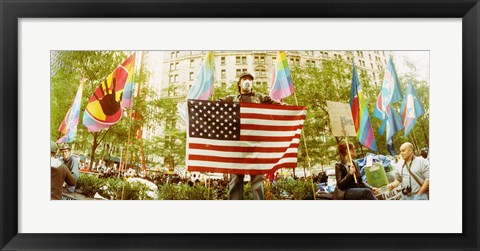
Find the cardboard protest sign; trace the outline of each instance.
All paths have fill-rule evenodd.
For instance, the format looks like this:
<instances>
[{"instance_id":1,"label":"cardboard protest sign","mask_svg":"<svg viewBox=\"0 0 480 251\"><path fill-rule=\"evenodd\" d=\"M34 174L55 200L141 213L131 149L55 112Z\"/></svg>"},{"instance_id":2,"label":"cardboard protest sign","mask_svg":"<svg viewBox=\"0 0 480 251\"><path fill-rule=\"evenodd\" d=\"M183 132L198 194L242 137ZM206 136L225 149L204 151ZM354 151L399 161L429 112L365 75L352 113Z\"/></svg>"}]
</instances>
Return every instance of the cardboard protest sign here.
<instances>
[{"instance_id":1,"label":"cardboard protest sign","mask_svg":"<svg viewBox=\"0 0 480 251\"><path fill-rule=\"evenodd\" d=\"M338 102L327 101L327 109L328 109L333 136L351 136L356 137L356 133L352 117L350 106L348 103L344 103Z\"/></svg>"}]
</instances>

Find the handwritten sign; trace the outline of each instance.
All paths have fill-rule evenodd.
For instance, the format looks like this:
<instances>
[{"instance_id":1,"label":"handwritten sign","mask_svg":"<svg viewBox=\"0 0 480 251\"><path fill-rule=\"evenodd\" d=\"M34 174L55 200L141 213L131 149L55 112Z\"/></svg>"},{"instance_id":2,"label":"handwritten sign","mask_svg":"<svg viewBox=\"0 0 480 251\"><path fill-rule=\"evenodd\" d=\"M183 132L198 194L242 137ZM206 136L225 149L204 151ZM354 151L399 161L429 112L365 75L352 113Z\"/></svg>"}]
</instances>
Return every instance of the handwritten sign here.
<instances>
[{"instance_id":1,"label":"handwritten sign","mask_svg":"<svg viewBox=\"0 0 480 251\"><path fill-rule=\"evenodd\" d=\"M356 136L356 132L355 130L351 112L350 105L346 103L327 101L327 107L329 114L333 136Z\"/></svg>"},{"instance_id":2,"label":"handwritten sign","mask_svg":"<svg viewBox=\"0 0 480 251\"><path fill-rule=\"evenodd\" d=\"M382 200L401 200L403 199L402 188L403 187L399 186L390 191L388 190L384 192L377 195L377 199Z\"/></svg>"}]
</instances>

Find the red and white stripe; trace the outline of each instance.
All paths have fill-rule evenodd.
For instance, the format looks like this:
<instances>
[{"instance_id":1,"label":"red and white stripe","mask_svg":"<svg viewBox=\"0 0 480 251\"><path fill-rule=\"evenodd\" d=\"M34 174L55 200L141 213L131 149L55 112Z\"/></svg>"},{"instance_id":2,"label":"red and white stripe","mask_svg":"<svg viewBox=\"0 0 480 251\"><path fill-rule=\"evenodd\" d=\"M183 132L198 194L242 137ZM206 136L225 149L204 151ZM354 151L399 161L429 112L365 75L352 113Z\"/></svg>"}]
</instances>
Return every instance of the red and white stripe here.
<instances>
[{"instance_id":1,"label":"red and white stripe","mask_svg":"<svg viewBox=\"0 0 480 251\"><path fill-rule=\"evenodd\" d=\"M188 156L187 163L189 171L212 172L217 172L239 174L263 174L281 168L292 168L297 166L297 154L301 131L306 115L306 107L247 103L240 103L240 110L241 123L240 128L240 141L235 141L197 138L191 137L188 138Z\"/></svg>"}]
</instances>

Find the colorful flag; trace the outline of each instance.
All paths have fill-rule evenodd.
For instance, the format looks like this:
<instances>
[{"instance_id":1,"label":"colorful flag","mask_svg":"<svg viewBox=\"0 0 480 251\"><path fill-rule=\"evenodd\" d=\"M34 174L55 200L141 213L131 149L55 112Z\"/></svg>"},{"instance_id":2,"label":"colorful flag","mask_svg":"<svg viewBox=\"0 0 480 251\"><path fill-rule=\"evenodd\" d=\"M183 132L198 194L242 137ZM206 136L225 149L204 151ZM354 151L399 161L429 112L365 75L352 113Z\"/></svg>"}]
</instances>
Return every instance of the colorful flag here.
<instances>
[{"instance_id":1,"label":"colorful flag","mask_svg":"<svg viewBox=\"0 0 480 251\"><path fill-rule=\"evenodd\" d=\"M191 87L187 95L187 99L191 99L206 100L213 94L214 88L213 84L214 78L214 57L213 52L208 52L205 57L199 70L196 75L196 79L194 83Z\"/></svg>"},{"instance_id":2,"label":"colorful flag","mask_svg":"<svg viewBox=\"0 0 480 251\"><path fill-rule=\"evenodd\" d=\"M78 122L79 120L81 101L83 89L83 81L78 88L75 98L64 119L60 125L59 130L63 136L59 139L58 139L56 143L68 143L73 141L75 137L77 129Z\"/></svg>"},{"instance_id":3,"label":"colorful flag","mask_svg":"<svg viewBox=\"0 0 480 251\"><path fill-rule=\"evenodd\" d=\"M187 164L189 171L212 172L217 172L239 174L264 174L282 168L293 168L297 166L297 155L301 132L306 114L306 107L300 106L287 106L264 104L211 101L188 100L189 118L189 132L187 142L188 149Z\"/></svg>"},{"instance_id":4,"label":"colorful flag","mask_svg":"<svg viewBox=\"0 0 480 251\"><path fill-rule=\"evenodd\" d=\"M213 82L214 80L214 55L211 51L206 54L200 68L196 74L196 79L194 83L191 87L187 95L187 99L206 100L213 94L214 88ZM186 102L177 105L177 109L179 110L179 114L182 121L185 124L187 120L187 106Z\"/></svg>"},{"instance_id":5,"label":"colorful flag","mask_svg":"<svg viewBox=\"0 0 480 251\"><path fill-rule=\"evenodd\" d=\"M272 83L269 94L270 97L277 100L280 100L289 96L294 93L293 81L290 72L285 52L283 51L279 51L277 57L275 66L275 70L273 72Z\"/></svg>"},{"instance_id":6,"label":"colorful flag","mask_svg":"<svg viewBox=\"0 0 480 251\"><path fill-rule=\"evenodd\" d=\"M135 60L135 54L133 54L114 70L99 86L91 97L87 105L83 118L83 123L87 128L89 132L97 132L103 129L106 129L119 121L122 115L122 108L124 89L130 79L133 84L133 72ZM126 105L132 102L125 100Z\"/></svg>"},{"instance_id":7,"label":"colorful flag","mask_svg":"<svg viewBox=\"0 0 480 251\"><path fill-rule=\"evenodd\" d=\"M416 92L412 84L409 82L405 96L400 109L402 116L402 123L405 129L405 136L407 136L410 131L416 123L417 118L424 114L424 109Z\"/></svg>"},{"instance_id":8,"label":"colorful flag","mask_svg":"<svg viewBox=\"0 0 480 251\"><path fill-rule=\"evenodd\" d=\"M385 71L384 79L381 91L378 96L374 112L374 116L382 120L383 122L378 131L382 135L386 130L386 136L387 148L390 150L393 146L393 142L392 138L395 133L403 128L401 121L401 119L398 114L392 106L392 104L401 100L402 96L402 92L400 86L400 82L398 78L392 58L390 58Z\"/></svg>"},{"instance_id":9,"label":"colorful flag","mask_svg":"<svg viewBox=\"0 0 480 251\"><path fill-rule=\"evenodd\" d=\"M402 98L402 92L400 86L400 82L396 73L394 64L392 59L390 58L385 71L384 75L384 79L381 91L378 97L376 105L374 112L374 116L384 121L387 115L388 106L393 103L399 102Z\"/></svg>"},{"instance_id":10,"label":"colorful flag","mask_svg":"<svg viewBox=\"0 0 480 251\"><path fill-rule=\"evenodd\" d=\"M360 83L354 64L352 64L353 69L352 86L350 100L350 105L355 128L359 142L370 149L374 151L378 151L373 131L368 112L368 107L364 98L363 94L363 90Z\"/></svg>"},{"instance_id":11,"label":"colorful flag","mask_svg":"<svg viewBox=\"0 0 480 251\"><path fill-rule=\"evenodd\" d=\"M387 110L386 123L385 121L386 127L386 138L387 142L391 139L393 138L394 134L398 131L400 131L403 127L402 123L401 118L395 110L389 105Z\"/></svg>"},{"instance_id":12,"label":"colorful flag","mask_svg":"<svg viewBox=\"0 0 480 251\"><path fill-rule=\"evenodd\" d=\"M133 103L134 82L134 78L135 58L135 54L133 54L133 59L132 63L125 66L129 74L128 75L123 92L122 103L122 107L124 108L128 108L132 107Z\"/></svg>"}]
</instances>

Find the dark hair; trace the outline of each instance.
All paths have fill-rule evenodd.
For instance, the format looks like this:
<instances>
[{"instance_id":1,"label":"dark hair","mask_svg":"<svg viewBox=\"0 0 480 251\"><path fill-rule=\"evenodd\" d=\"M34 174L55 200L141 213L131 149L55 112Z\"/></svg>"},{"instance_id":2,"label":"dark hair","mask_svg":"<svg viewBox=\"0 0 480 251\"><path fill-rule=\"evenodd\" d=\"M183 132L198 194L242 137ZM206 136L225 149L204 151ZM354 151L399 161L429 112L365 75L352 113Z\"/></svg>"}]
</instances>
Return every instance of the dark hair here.
<instances>
[{"instance_id":1,"label":"dark hair","mask_svg":"<svg viewBox=\"0 0 480 251\"><path fill-rule=\"evenodd\" d=\"M341 143L343 144L338 145L338 151L340 156L340 160L343 162L345 161L345 156L348 155L347 144L345 143ZM353 149L354 147L355 146L351 143L348 144L349 149Z\"/></svg>"}]
</instances>

